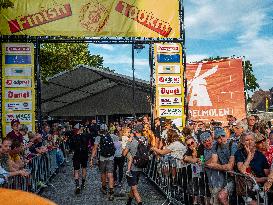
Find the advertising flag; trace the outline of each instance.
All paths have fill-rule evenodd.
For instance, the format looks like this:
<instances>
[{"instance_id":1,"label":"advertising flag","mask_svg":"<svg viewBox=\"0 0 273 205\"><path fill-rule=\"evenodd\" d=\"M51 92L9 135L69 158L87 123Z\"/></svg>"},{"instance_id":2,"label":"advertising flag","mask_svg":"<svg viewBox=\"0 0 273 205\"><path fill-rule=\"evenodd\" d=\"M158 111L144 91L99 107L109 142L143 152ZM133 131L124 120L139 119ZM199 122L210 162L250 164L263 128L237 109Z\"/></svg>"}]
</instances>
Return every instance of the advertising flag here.
<instances>
[{"instance_id":1,"label":"advertising flag","mask_svg":"<svg viewBox=\"0 0 273 205\"><path fill-rule=\"evenodd\" d=\"M13 8L2 9L0 15L0 35L18 35L41 36L69 36L80 37L84 36L95 37L103 36L118 37L136 37L159 38L180 38L179 1L175 0L171 0L167 1L163 0L108 0L83 0L79 1L75 0L13 0ZM14 61L14 59L7 57L10 62ZM20 59L25 61L29 59Z\"/></svg>"},{"instance_id":2,"label":"advertising flag","mask_svg":"<svg viewBox=\"0 0 273 205\"><path fill-rule=\"evenodd\" d=\"M242 59L228 59L226 60L198 63L187 64L186 74L188 85L188 92L189 118L192 120L200 120L206 122L213 120L222 122L226 122L226 115L232 115L239 119L246 117L245 102L244 87L242 63Z\"/></svg>"},{"instance_id":3,"label":"advertising flag","mask_svg":"<svg viewBox=\"0 0 273 205\"><path fill-rule=\"evenodd\" d=\"M154 55L155 63L155 68L156 74L155 78L156 82L156 94L155 113L156 117L163 117L167 119L171 119L173 124L175 124L177 128L182 129L183 125L185 125L184 102L184 74L182 62L182 48L181 44L173 43L159 43L155 45L154 49L155 51Z\"/></svg>"},{"instance_id":4,"label":"advertising flag","mask_svg":"<svg viewBox=\"0 0 273 205\"><path fill-rule=\"evenodd\" d=\"M35 94L34 71L34 48L33 44L29 43L3 43L2 46L2 109L2 131L4 136L12 130L10 123L13 119L18 119L22 123L29 127L29 131L35 131Z\"/></svg>"}]
</instances>

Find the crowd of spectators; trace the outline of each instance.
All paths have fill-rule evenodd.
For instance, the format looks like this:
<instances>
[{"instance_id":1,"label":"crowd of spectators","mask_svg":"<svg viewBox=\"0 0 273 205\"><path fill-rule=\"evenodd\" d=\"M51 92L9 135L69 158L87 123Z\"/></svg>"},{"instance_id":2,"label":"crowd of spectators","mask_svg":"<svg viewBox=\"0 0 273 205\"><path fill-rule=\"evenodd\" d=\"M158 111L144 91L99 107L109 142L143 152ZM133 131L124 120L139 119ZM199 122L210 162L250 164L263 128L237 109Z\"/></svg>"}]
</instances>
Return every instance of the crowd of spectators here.
<instances>
[{"instance_id":1,"label":"crowd of spectators","mask_svg":"<svg viewBox=\"0 0 273 205\"><path fill-rule=\"evenodd\" d=\"M182 132L177 131L176 127L172 125L171 120L161 119L155 119L155 123L154 132L156 136L156 145L150 149L161 158L157 170L162 176L171 174L171 178L184 178L184 184L179 184L183 187L184 193L190 197L189 203L198 204L232 204L241 200L241 203L256 204L258 200L256 195L258 188L254 191L252 182L248 183L247 177L252 178L259 186L263 190L267 193L270 200L272 201L272 195L269 191L272 186L273 180L272 149L273 133L273 128L270 122L261 121L258 116L252 115L244 119L238 120L233 116L227 116L228 125L224 125L220 122L212 121L208 123L200 121L188 121L187 126L183 128ZM187 169L181 172L183 176L177 176L173 169L178 170L179 162L184 168L188 163ZM166 174L164 169L166 161L171 169L167 169L169 173ZM176 159L176 165L173 165L173 159ZM175 180L172 180L171 185L175 185ZM160 185L164 184L164 180Z\"/></svg>"},{"instance_id":2,"label":"crowd of spectators","mask_svg":"<svg viewBox=\"0 0 273 205\"><path fill-rule=\"evenodd\" d=\"M7 183L10 177L15 176L22 176L27 178L32 173L28 166L31 162L33 158L37 156L41 156L54 149L57 149L56 160L59 167L64 161L64 153L66 150L64 145L67 143L68 135L71 126L67 124L63 124L55 123L50 126L49 124L45 123L43 125L43 129L41 133L29 131L27 125L21 124L19 120L15 119L11 121L11 126L12 130L6 136L1 139L0 148L0 185ZM43 185L41 182L41 186Z\"/></svg>"},{"instance_id":3,"label":"crowd of spectators","mask_svg":"<svg viewBox=\"0 0 273 205\"><path fill-rule=\"evenodd\" d=\"M128 119L124 121L117 121L111 122L107 125L109 134L115 137L116 152L114 157L113 172L115 186L122 186L124 168L126 159L130 163L130 154L124 157L122 153L128 146L136 134L145 138L147 142L152 157L158 161L157 172L161 173L157 176L171 176L172 185L179 184L179 178L185 178L185 176L179 176L177 167L184 166L190 164L190 169L181 172L188 177L185 184L180 184L185 192L190 196L191 203L196 204L228 204L232 203L232 196L241 196L242 200L250 204L256 204L258 199L255 194L251 194L251 190L246 190L238 189L238 182L243 184L247 181L240 178L235 179L233 172L252 177L257 183L261 187L267 192L272 189L273 177L273 128L270 122L261 121L257 116L252 115L244 119L239 120L232 116L227 116L228 124L224 125L220 122L212 121L208 123L206 122L189 120L181 132L170 119L161 118L157 118L152 122L148 115L137 119ZM57 157L60 164L65 160L64 158L66 150L64 145L69 145L69 139L78 132L80 126L84 127L84 133L88 134L90 138L89 146L90 154L93 147L101 125L97 124L96 120L85 121L84 123L74 125L55 123L51 125L44 123L42 133L28 132L27 126L22 124L17 119L11 122L12 130L3 140L1 144L0 155L0 183L3 183L9 176L19 175L27 177L29 173L24 168L27 163L34 157L53 149L58 149L58 153ZM126 174L130 176L131 167L127 163ZM160 165L168 163L172 168L165 169Z\"/></svg>"}]
</instances>

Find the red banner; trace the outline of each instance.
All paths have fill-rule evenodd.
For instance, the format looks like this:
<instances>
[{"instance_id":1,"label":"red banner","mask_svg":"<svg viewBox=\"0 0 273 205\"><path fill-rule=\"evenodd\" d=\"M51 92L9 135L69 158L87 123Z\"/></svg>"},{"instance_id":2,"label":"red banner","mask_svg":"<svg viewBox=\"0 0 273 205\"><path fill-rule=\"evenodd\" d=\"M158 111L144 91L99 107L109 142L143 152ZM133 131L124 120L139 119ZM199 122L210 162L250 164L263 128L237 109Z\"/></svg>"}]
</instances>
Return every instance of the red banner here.
<instances>
[{"instance_id":1,"label":"red banner","mask_svg":"<svg viewBox=\"0 0 273 205\"><path fill-rule=\"evenodd\" d=\"M190 120L201 120L205 122L208 122L212 120L224 122L226 121L226 116L230 114L234 116L238 119L242 119L246 116L244 88L243 76L242 61L241 59L229 59L220 61L197 63L187 64L186 73L188 84L188 93L189 115Z\"/></svg>"}]
</instances>

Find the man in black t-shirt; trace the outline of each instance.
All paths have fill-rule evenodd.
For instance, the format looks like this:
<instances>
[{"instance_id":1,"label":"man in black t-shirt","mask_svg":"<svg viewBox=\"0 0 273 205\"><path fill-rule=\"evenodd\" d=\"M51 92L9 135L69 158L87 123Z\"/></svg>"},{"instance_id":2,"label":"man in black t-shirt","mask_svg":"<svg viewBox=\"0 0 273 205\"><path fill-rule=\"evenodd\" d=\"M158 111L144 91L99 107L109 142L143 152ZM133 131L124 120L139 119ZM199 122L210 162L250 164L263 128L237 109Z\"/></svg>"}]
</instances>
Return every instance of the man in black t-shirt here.
<instances>
[{"instance_id":1,"label":"man in black t-shirt","mask_svg":"<svg viewBox=\"0 0 273 205\"><path fill-rule=\"evenodd\" d=\"M95 140L95 139L98 135L99 129L99 125L97 124L95 119L94 118L91 122L91 123L88 128L89 128L89 132L91 137L91 144L93 147Z\"/></svg>"},{"instance_id":2,"label":"man in black t-shirt","mask_svg":"<svg viewBox=\"0 0 273 205\"><path fill-rule=\"evenodd\" d=\"M75 193L78 194L80 193L80 189L84 189L85 187L86 174L86 170L87 166L89 149L88 147L90 140L90 135L83 133L84 132L84 128L82 125L78 124L74 127L76 130L76 135L73 136L70 141L71 150L74 152L73 158L74 176L76 187ZM82 183L80 188L79 184L79 175L80 167L82 170Z\"/></svg>"}]
</instances>

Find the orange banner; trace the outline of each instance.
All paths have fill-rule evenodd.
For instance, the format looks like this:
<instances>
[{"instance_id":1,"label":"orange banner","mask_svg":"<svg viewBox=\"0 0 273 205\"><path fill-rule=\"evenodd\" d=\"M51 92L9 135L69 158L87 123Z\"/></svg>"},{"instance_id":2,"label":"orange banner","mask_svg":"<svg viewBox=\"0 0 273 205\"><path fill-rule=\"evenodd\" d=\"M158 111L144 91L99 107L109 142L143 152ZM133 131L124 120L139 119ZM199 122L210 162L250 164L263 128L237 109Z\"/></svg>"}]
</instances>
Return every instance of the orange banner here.
<instances>
[{"instance_id":1,"label":"orange banner","mask_svg":"<svg viewBox=\"0 0 273 205\"><path fill-rule=\"evenodd\" d=\"M210 62L187 64L186 75L188 82L188 93L189 115L189 119L194 120L201 120L205 122L208 122L212 120L226 122L226 115L232 115L239 119L245 118L246 114L243 76L242 61L241 59L229 59L226 60Z\"/></svg>"}]
</instances>

